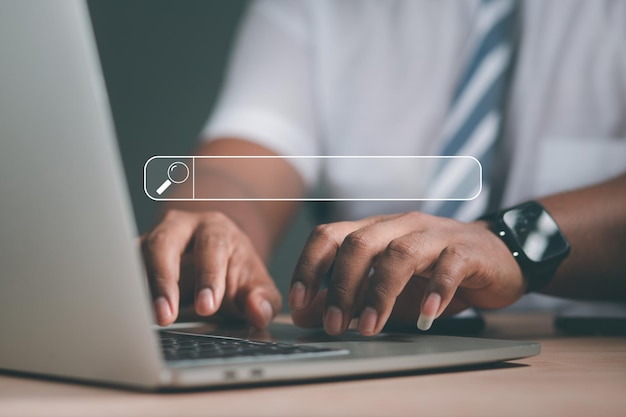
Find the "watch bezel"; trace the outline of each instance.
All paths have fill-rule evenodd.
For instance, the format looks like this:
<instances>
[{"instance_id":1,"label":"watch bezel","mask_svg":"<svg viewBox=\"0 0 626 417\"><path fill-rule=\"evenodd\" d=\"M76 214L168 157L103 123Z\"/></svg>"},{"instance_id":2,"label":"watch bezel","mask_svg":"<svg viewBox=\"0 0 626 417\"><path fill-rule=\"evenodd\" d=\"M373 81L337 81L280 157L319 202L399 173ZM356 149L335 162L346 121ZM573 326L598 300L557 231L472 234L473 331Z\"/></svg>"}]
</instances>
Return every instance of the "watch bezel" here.
<instances>
[{"instance_id":1,"label":"watch bezel","mask_svg":"<svg viewBox=\"0 0 626 417\"><path fill-rule=\"evenodd\" d=\"M491 231L499 237L503 241L518 264L527 282L527 288L526 292L535 291L544 287L548 284L551 279L560 265L570 252L571 248L568 240L562 232L553 216L539 203L535 201L530 201L518 205L489 214L479 218L488 222ZM558 251L537 261L529 257L525 251L522 242L519 241L515 232L504 219L506 214L513 210L530 209L539 210L542 215L547 215L554 226L554 233L558 234L558 238L561 239L562 248Z\"/></svg>"}]
</instances>

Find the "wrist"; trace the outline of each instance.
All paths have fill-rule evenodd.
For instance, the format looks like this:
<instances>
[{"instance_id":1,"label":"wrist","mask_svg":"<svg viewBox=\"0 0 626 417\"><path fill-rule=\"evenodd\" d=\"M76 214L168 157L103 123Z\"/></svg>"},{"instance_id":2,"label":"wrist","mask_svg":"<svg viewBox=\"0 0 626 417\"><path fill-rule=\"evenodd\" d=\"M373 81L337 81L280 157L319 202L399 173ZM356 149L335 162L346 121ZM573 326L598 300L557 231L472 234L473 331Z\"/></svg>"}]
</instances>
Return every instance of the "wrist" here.
<instances>
[{"instance_id":1,"label":"wrist","mask_svg":"<svg viewBox=\"0 0 626 417\"><path fill-rule=\"evenodd\" d=\"M480 218L472 222L485 231L485 237L489 242L485 241L485 244L489 249L492 259L496 259L500 268L499 270L502 278L506 278L502 285L507 288L507 292L515 294L516 300L527 292L528 281L516 259L509 248L505 243L493 230L489 221Z\"/></svg>"}]
</instances>

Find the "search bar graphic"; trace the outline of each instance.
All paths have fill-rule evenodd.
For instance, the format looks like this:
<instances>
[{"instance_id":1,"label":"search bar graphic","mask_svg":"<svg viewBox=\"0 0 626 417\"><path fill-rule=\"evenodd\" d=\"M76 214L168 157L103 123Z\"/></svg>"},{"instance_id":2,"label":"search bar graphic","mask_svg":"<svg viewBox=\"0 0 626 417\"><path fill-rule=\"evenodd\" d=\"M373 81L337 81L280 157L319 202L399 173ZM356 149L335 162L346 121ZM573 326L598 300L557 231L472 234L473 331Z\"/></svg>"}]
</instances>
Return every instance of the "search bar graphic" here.
<instances>
[{"instance_id":1,"label":"search bar graphic","mask_svg":"<svg viewBox=\"0 0 626 417\"><path fill-rule=\"evenodd\" d=\"M465 201L477 198L482 189L482 166L476 158L469 156L154 156L144 164L144 192L150 199L157 201L340 201ZM243 187L236 187L236 193L230 193L227 187L211 187L211 181L222 176L227 182L234 169L247 175L256 175L273 169L278 160L284 160L296 167L312 168L323 180L322 185L314 196L291 195L277 186L273 195L259 195L257 190L247 190ZM434 180L444 167L446 172L464 179L454 182L461 185L453 187L434 187Z\"/></svg>"}]
</instances>

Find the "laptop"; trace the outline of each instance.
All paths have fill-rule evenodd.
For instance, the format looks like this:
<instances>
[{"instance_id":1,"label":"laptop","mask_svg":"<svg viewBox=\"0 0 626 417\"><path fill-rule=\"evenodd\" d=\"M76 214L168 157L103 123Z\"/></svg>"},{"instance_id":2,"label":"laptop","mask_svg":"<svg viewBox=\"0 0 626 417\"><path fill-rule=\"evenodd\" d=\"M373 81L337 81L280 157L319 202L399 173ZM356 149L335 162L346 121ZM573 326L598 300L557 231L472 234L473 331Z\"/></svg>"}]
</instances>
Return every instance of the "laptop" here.
<instances>
[{"instance_id":1,"label":"laptop","mask_svg":"<svg viewBox=\"0 0 626 417\"><path fill-rule=\"evenodd\" d=\"M370 339L351 332L339 337L326 336L320 331L307 331L277 323L262 331L224 329L209 325L180 324L164 330L155 326L132 212L87 6L82 0L44 2L37 0L9 0L0 2L0 237L0 369L13 372L151 390L158 389L238 385L340 378L451 367L510 360L539 354L538 343L421 334L385 333Z\"/></svg>"}]
</instances>

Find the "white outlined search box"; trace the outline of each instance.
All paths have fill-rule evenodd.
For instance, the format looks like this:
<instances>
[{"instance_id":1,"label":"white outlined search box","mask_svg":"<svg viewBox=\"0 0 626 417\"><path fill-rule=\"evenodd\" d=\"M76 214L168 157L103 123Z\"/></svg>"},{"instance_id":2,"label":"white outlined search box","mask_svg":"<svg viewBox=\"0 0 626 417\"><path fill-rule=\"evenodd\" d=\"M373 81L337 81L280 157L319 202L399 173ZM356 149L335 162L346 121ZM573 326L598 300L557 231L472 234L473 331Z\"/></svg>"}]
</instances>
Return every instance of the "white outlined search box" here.
<instances>
[{"instance_id":1,"label":"white outlined search box","mask_svg":"<svg viewBox=\"0 0 626 417\"><path fill-rule=\"evenodd\" d=\"M153 156L144 165L144 192L151 199L157 201L367 201L465 201L475 199L482 191L482 166L476 158L469 156ZM203 186L209 175L218 175L229 164L237 164L238 168L254 172L269 170L278 158L296 165L314 162L330 181L323 194L310 197L283 194L278 186L275 195L260 195L253 193L234 196L213 192L210 187ZM440 178L443 171L453 180L442 183L431 178Z\"/></svg>"}]
</instances>

